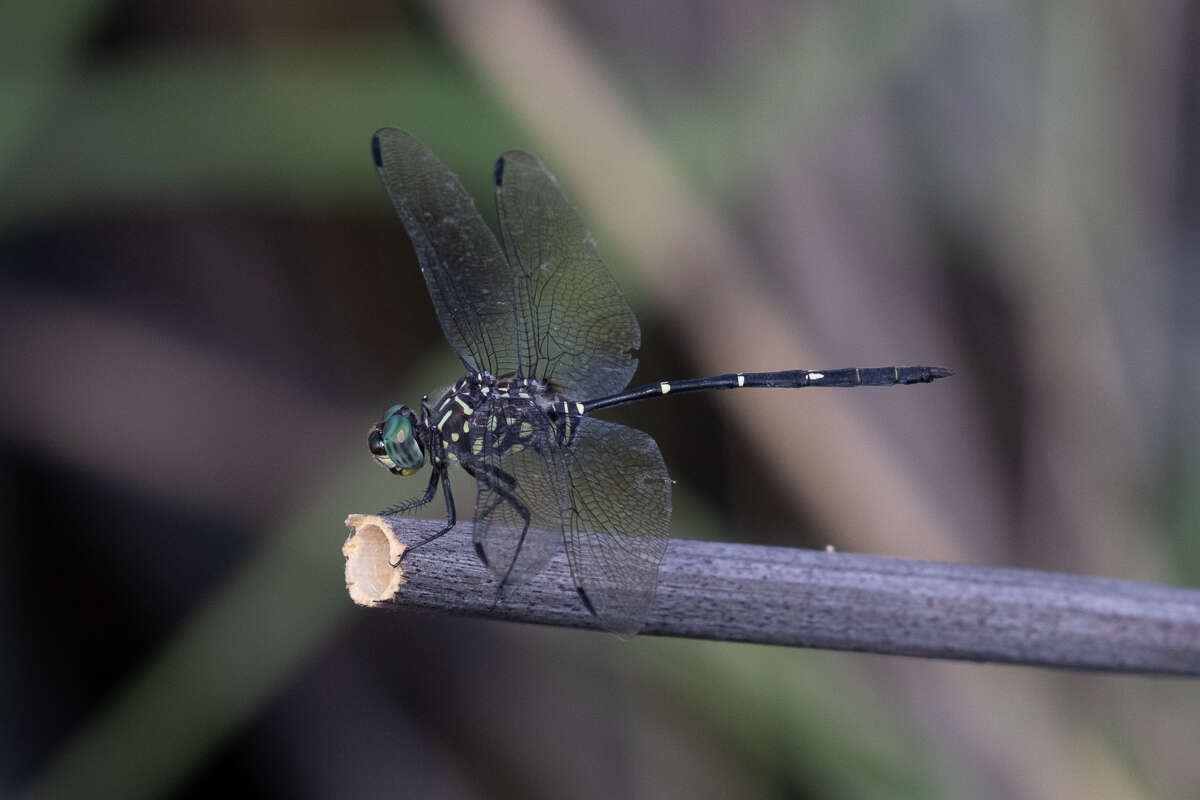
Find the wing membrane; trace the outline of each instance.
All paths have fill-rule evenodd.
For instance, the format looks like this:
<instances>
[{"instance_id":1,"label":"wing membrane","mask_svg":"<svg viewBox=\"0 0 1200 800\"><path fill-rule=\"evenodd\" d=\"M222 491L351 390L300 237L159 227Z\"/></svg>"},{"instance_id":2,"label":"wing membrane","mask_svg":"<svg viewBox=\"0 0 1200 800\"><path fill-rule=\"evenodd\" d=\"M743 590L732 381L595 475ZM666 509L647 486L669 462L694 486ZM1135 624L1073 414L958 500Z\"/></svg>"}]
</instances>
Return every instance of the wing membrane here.
<instances>
[{"instance_id":1,"label":"wing membrane","mask_svg":"<svg viewBox=\"0 0 1200 800\"><path fill-rule=\"evenodd\" d=\"M385 127L374 135L372 151L381 179L411 240L438 317L447 340L469 370L503 374L517 369L517 326L514 311L514 276L493 234L479 214L472 199L455 175L419 141L399 130Z\"/></svg>"},{"instance_id":2,"label":"wing membrane","mask_svg":"<svg viewBox=\"0 0 1200 800\"><path fill-rule=\"evenodd\" d=\"M474 523L475 543L484 555L491 571L508 586L518 584L541 570L557 550L563 538L563 520L568 494L562 452L554 446L551 423L542 411L532 406L525 406L520 416L507 415L514 410L509 400L497 399L483 405L472 417L472 429L484 431L482 452L472 467L476 474L478 492ZM527 426L523 444L516 443L523 424Z\"/></svg>"},{"instance_id":3,"label":"wing membrane","mask_svg":"<svg viewBox=\"0 0 1200 800\"><path fill-rule=\"evenodd\" d=\"M659 566L667 547L671 506L671 484L657 444L649 435L635 429L585 416L572 445L565 450L570 488L570 507L567 513L567 553L574 581L586 593L603 628L630 637L640 630L654 598Z\"/></svg>"},{"instance_id":4,"label":"wing membrane","mask_svg":"<svg viewBox=\"0 0 1200 800\"><path fill-rule=\"evenodd\" d=\"M638 362L632 353L640 346L641 334L635 315L596 252L595 245L575 211L562 194L555 179L534 156L518 151L509 151L498 160L495 171L497 211L505 253L516 278L516 300L522 373L527 377L552 379L571 398L588 399L618 392L627 386Z\"/></svg>"}]
</instances>

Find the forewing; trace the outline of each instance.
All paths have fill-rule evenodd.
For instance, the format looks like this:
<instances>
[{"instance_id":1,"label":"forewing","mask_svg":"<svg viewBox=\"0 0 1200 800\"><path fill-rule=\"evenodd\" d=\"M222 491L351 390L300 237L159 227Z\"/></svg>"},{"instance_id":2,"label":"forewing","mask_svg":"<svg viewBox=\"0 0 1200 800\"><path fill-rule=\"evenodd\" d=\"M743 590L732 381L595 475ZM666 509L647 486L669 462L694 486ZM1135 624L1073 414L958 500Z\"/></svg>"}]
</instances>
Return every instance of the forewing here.
<instances>
[{"instance_id":1,"label":"forewing","mask_svg":"<svg viewBox=\"0 0 1200 800\"><path fill-rule=\"evenodd\" d=\"M634 636L641 628L654 598L659 566L667 547L671 509L671 484L657 443L648 435L635 429L589 417L582 418L574 442L565 450L570 484L570 507L567 514L566 550L574 581L590 601L603 628L623 636Z\"/></svg>"},{"instance_id":2,"label":"forewing","mask_svg":"<svg viewBox=\"0 0 1200 800\"><path fill-rule=\"evenodd\" d=\"M476 410L471 422L472 429L484 431L481 453L471 464L477 480L478 492L474 522L475 543L484 555L490 569L505 586L515 585L538 573L555 553L563 539L563 519L568 497L565 467L561 451L554 446L551 424L543 412L531 404L516 407L509 400L495 399ZM524 444L514 444L523 424L527 426ZM516 408L524 412L519 418L511 415Z\"/></svg>"},{"instance_id":3,"label":"forewing","mask_svg":"<svg viewBox=\"0 0 1200 800\"><path fill-rule=\"evenodd\" d=\"M372 144L373 157L384 185L409 236L445 336L469 370L502 374L516 370L516 318L513 312L515 278L495 238L479 214L472 199L455 175L422 143L398 129L384 128L375 133Z\"/></svg>"},{"instance_id":4,"label":"forewing","mask_svg":"<svg viewBox=\"0 0 1200 800\"><path fill-rule=\"evenodd\" d=\"M520 151L509 151L498 160L495 170L496 198L501 235L507 259L516 276L516 306L519 330L519 358L524 376L552 380L571 398L588 399L616 393L626 387L638 364L634 354L642 339L635 315L596 252L595 243L560 190L556 180L535 157Z\"/></svg>"}]
</instances>

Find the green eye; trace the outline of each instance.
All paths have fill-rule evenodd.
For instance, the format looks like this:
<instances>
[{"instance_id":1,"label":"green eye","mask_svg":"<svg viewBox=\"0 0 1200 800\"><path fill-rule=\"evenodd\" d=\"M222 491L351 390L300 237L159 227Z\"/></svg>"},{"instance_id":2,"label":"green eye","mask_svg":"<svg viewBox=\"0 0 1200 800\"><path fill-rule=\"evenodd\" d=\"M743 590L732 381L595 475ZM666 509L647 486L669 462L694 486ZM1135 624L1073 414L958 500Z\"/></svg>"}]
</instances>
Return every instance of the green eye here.
<instances>
[{"instance_id":1,"label":"green eye","mask_svg":"<svg viewBox=\"0 0 1200 800\"><path fill-rule=\"evenodd\" d=\"M415 434L416 422L413 412L404 406L394 406L385 416L384 420L371 431L368 442L371 451L377 461L393 472L402 475L410 475L422 468L425 458L420 438Z\"/></svg>"}]
</instances>

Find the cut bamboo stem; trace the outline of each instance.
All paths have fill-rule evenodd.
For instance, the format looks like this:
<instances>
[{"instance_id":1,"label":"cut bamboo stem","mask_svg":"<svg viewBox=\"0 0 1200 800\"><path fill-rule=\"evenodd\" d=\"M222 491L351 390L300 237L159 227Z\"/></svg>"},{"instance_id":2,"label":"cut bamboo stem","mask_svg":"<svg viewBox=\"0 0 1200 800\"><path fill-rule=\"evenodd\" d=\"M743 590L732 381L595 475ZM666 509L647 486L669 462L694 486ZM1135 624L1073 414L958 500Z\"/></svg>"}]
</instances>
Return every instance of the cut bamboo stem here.
<instances>
[{"instance_id":1,"label":"cut bamboo stem","mask_svg":"<svg viewBox=\"0 0 1200 800\"><path fill-rule=\"evenodd\" d=\"M1023 569L974 566L788 548L673 539L662 562L656 599L642 632L646 634L1090 670L1200 676L1200 590ZM564 556L560 551L542 572L496 599L497 581L474 554L470 523L462 522L449 534L412 552L398 567L393 567L409 544L422 541L441 527L438 521L353 515L346 521L352 532L345 546L347 584L353 601L366 606L422 609L566 627L595 628L594 620L579 600Z\"/></svg>"}]
</instances>

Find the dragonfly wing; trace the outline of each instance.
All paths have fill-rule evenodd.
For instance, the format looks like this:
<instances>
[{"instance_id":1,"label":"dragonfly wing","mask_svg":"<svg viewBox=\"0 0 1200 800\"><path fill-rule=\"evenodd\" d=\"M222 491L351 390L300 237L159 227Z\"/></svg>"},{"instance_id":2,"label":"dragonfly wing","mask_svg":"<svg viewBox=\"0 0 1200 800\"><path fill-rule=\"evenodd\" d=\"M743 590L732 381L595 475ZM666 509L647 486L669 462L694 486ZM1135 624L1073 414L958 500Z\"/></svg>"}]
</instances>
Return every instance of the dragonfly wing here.
<instances>
[{"instance_id":1,"label":"dragonfly wing","mask_svg":"<svg viewBox=\"0 0 1200 800\"><path fill-rule=\"evenodd\" d=\"M656 441L644 432L590 417L581 418L573 443L564 451L568 470L570 502L566 522L566 548L573 579L589 600L603 628L623 636L631 636L640 631L654 598L660 563L667 548L671 507L671 483Z\"/></svg>"},{"instance_id":2,"label":"dragonfly wing","mask_svg":"<svg viewBox=\"0 0 1200 800\"><path fill-rule=\"evenodd\" d=\"M508 400L498 398L482 405L473 415L471 428L482 432L480 453L469 462L477 480L478 492L474 521L475 544L493 573L507 586L515 585L538 573L559 548L563 538L563 520L568 494L562 451L556 447L551 422L541 410L529 405L521 408L519 417L512 414L515 409Z\"/></svg>"},{"instance_id":3,"label":"dragonfly wing","mask_svg":"<svg viewBox=\"0 0 1200 800\"><path fill-rule=\"evenodd\" d=\"M552 379L569 398L588 399L616 393L627 386L638 364L634 354L641 341L640 327L630 307L595 250L596 245L553 177L534 156L518 151L507 152L497 161L494 174L497 209L504 250L515 275L521 369L525 377Z\"/></svg>"},{"instance_id":4,"label":"dragonfly wing","mask_svg":"<svg viewBox=\"0 0 1200 800\"><path fill-rule=\"evenodd\" d=\"M457 177L422 143L400 130L385 127L374 134L372 151L381 179L409 236L445 336L470 371L485 370L497 375L515 371L517 365L516 318L513 311L515 282L513 274L495 238Z\"/></svg>"}]
</instances>

